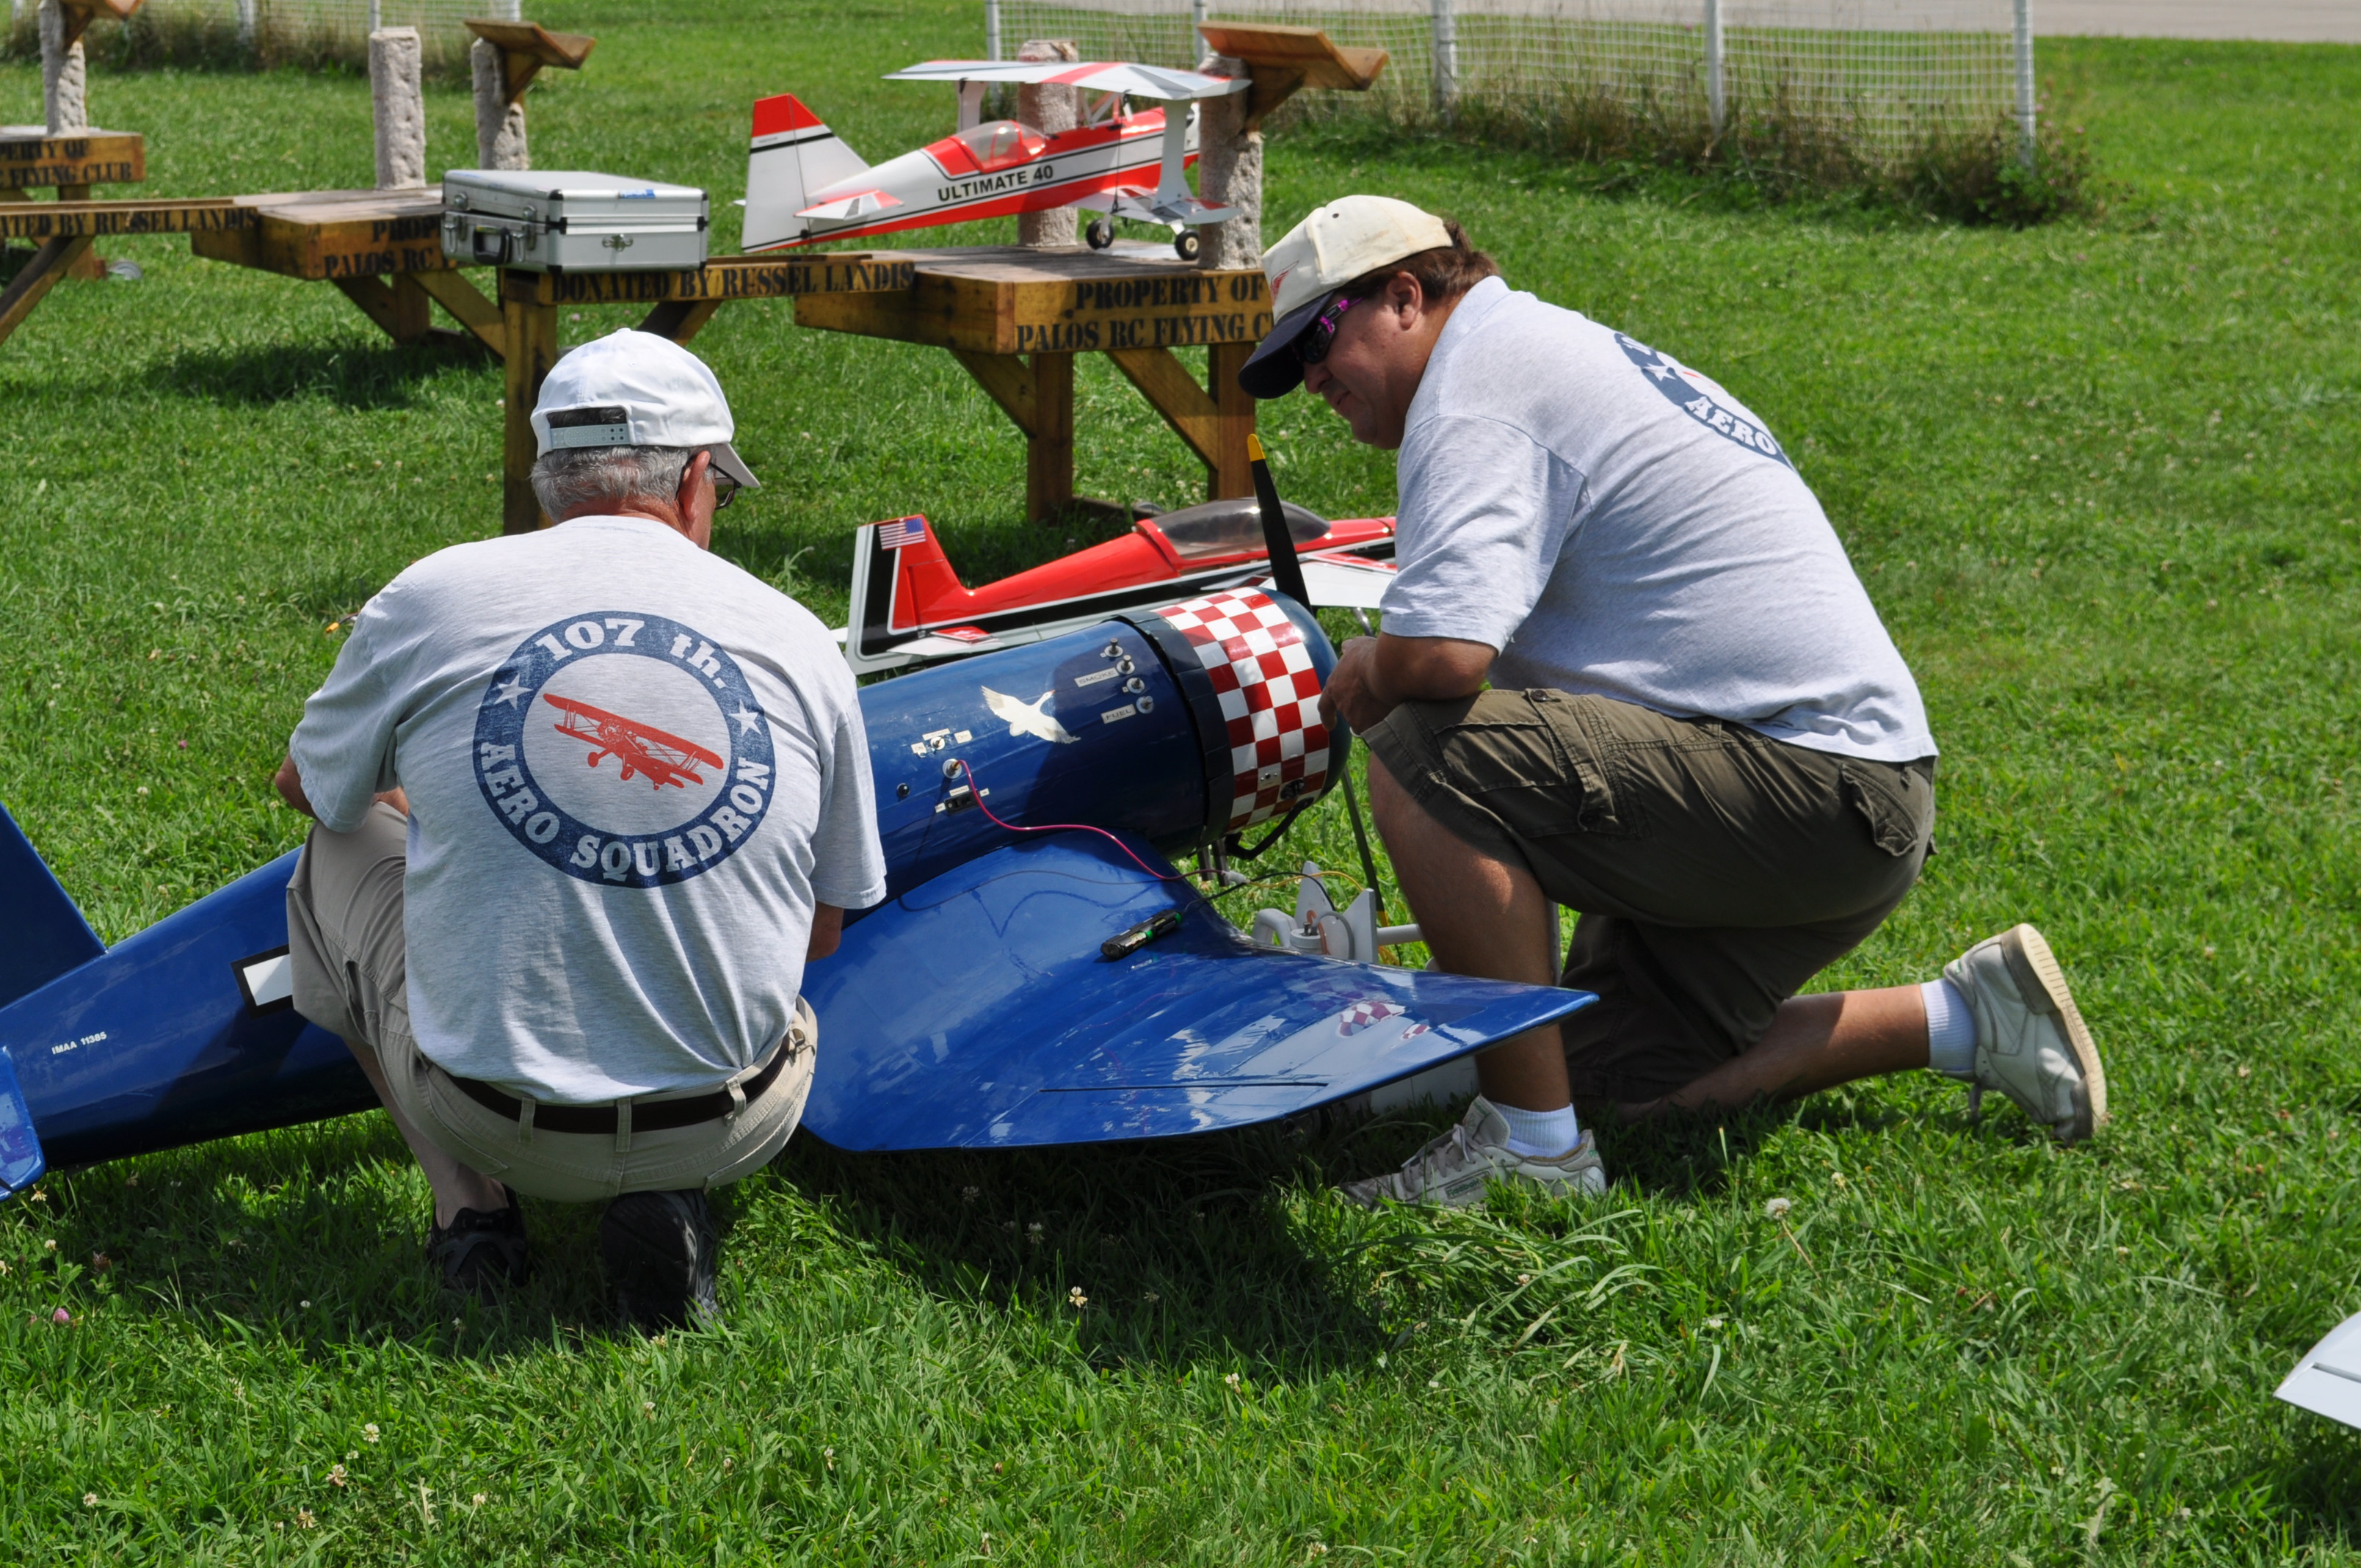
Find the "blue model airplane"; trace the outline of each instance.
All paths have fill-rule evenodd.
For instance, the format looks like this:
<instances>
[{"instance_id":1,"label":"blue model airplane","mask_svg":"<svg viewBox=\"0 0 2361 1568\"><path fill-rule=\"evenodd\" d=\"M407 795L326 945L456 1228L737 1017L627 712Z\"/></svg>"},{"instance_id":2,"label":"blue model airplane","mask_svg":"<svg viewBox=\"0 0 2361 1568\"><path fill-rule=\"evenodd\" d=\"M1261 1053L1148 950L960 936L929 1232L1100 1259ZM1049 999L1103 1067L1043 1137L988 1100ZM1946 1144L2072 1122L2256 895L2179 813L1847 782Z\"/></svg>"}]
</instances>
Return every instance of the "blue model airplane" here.
<instances>
[{"instance_id":1,"label":"blue model airplane","mask_svg":"<svg viewBox=\"0 0 2361 1568\"><path fill-rule=\"evenodd\" d=\"M1578 1010L1589 994L1320 959L1254 945L1228 925L1164 857L1220 843L1317 797L1341 771L1348 738L1321 726L1316 703L1334 654L1310 612L1276 595L1243 588L872 685L862 693L890 878L886 903L851 915L840 952L807 975L824 1044L803 1125L832 1145L857 1151L1036 1146L1174 1135L1283 1118L1416 1073ZM291 1010L284 900L292 851L117 945L105 948L5 811L0 809L0 895L11 916L0 956L0 1198L44 1171L369 1109L377 1102L343 1044Z\"/></svg>"}]
</instances>

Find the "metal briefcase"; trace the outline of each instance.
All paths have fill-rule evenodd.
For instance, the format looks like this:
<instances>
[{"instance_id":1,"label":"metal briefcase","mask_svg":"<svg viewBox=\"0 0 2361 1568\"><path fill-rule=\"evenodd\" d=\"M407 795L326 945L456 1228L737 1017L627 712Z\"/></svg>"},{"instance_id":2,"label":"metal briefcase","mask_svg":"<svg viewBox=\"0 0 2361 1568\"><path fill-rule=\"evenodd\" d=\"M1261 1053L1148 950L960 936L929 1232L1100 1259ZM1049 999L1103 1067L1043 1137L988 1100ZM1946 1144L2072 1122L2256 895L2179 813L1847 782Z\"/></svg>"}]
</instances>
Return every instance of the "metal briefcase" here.
<instances>
[{"instance_id":1,"label":"metal briefcase","mask_svg":"<svg viewBox=\"0 0 2361 1568\"><path fill-rule=\"evenodd\" d=\"M441 249L461 265L493 265L534 271L643 270L702 266L707 257L710 202L703 190L585 171L457 170L445 173Z\"/></svg>"}]
</instances>

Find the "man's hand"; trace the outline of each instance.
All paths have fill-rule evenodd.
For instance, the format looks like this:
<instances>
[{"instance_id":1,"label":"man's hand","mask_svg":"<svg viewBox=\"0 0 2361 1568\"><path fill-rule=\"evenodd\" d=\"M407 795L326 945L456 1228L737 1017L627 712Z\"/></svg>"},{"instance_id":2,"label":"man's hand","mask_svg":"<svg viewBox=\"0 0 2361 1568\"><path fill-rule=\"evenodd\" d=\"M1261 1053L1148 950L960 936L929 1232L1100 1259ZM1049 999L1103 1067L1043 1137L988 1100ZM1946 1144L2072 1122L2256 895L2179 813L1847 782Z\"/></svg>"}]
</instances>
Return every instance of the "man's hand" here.
<instances>
[{"instance_id":1,"label":"man's hand","mask_svg":"<svg viewBox=\"0 0 2361 1568\"><path fill-rule=\"evenodd\" d=\"M1405 637L1381 632L1378 637L1353 638L1345 643L1322 696L1323 721L1333 724L1340 713L1356 733L1365 733L1406 699L1442 700L1471 695L1481 689L1497 652L1489 644L1451 638Z\"/></svg>"},{"instance_id":2,"label":"man's hand","mask_svg":"<svg viewBox=\"0 0 2361 1568\"><path fill-rule=\"evenodd\" d=\"M283 761L272 782L283 800L290 807L317 821L317 813L305 794L300 775L291 755ZM405 817L410 814L405 791L398 787L374 796L377 802L390 805Z\"/></svg>"}]
</instances>

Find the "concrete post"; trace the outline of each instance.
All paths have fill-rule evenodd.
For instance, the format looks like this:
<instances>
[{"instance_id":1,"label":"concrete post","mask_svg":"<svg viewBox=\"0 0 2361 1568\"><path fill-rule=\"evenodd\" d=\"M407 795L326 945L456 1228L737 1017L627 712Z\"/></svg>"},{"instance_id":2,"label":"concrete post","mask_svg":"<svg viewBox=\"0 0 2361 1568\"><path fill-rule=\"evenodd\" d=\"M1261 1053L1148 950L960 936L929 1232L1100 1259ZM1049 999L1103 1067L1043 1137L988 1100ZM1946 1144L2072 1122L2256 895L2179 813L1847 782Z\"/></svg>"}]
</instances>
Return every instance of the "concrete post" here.
<instances>
[{"instance_id":1,"label":"concrete post","mask_svg":"<svg viewBox=\"0 0 2361 1568\"><path fill-rule=\"evenodd\" d=\"M511 104L507 94L504 52L487 39L475 39L470 55L477 129L478 168L489 170L525 170L531 168L522 99Z\"/></svg>"},{"instance_id":2,"label":"concrete post","mask_svg":"<svg viewBox=\"0 0 2361 1568\"><path fill-rule=\"evenodd\" d=\"M425 132L423 95L423 49L416 28L405 27L374 31L368 38L368 63L374 111L377 189L384 190L412 189L426 184Z\"/></svg>"},{"instance_id":3,"label":"concrete post","mask_svg":"<svg viewBox=\"0 0 2361 1568\"><path fill-rule=\"evenodd\" d=\"M1081 97L1078 90L1067 86L1027 84L1018 89L1016 117L1021 122L1050 134L1073 129L1081 123ZM1019 214L1019 243L1031 247L1073 247L1079 243L1079 222L1077 211L1071 206ZM1032 39L1020 46L1016 58L1020 61L1077 61L1081 58L1077 44L1070 40Z\"/></svg>"},{"instance_id":4,"label":"concrete post","mask_svg":"<svg viewBox=\"0 0 2361 1568\"><path fill-rule=\"evenodd\" d=\"M1235 93L1199 101L1199 194L1203 201L1236 207L1236 215L1223 222L1200 225L1200 268L1220 269L1254 268L1261 264L1260 219L1263 202L1264 139L1259 129L1246 126L1249 93ZM1198 67L1208 74L1243 78L1250 68L1241 60L1213 55Z\"/></svg>"},{"instance_id":5,"label":"concrete post","mask_svg":"<svg viewBox=\"0 0 2361 1568\"><path fill-rule=\"evenodd\" d=\"M46 130L51 137L88 127L85 53L79 37L67 43L71 20L57 0L41 0L38 16Z\"/></svg>"}]
</instances>

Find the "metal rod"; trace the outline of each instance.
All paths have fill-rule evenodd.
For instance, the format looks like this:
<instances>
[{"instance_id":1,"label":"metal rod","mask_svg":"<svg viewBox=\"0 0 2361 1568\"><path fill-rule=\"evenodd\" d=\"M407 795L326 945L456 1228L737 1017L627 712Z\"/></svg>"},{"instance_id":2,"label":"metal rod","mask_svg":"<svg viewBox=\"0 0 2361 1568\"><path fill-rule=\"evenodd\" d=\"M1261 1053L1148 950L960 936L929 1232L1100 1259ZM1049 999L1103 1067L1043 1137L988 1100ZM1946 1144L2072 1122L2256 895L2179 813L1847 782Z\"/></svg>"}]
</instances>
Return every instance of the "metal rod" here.
<instances>
[{"instance_id":1,"label":"metal rod","mask_svg":"<svg viewBox=\"0 0 2361 1568\"><path fill-rule=\"evenodd\" d=\"M2035 163L2037 140L2037 112L2031 9L2031 0L2015 0L2014 40L2015 77L2015 115L2019 128L2019 159L2027 169Z\"/></svg>"},{"instance_id":2,"label":"metal rod","mask_svg":"<svg viewBox=\"0 0 2361 1568\"><path fill-rule=\"evenodd\" d=\"M1458 91L1455 0L1432 0L1432 66L1433 107L1437 115L1447 122L1453 117Z\"/></svg>"},{"instance_id":3,"label":"metal rod","mask_svg":"<svg viewBox=\"0 0 2361 1568\"><path fill-rule=\"evenodd\" d=\"M1004 60L1000 0L985 0L986 58L994 62Z\"/></svg>"},{"instance_id":4,"label":"metal rod","mask_svg":"<svg viewBox=\"0 0 2361 1568\"><path fill-rule=\"evenodd\" d=\"M1724 133L1726 123L1725 48L1720 0L1704 0L1704 40L1706 82L1711 136L1718 141Z\"/></svg>"},{"instance_id":5,"label":"metal rod","mask_svg":"<svg viewBox=\"0 0 2361 1568\"><path fill-rule=\"evenodd\" d=\"M1374 894L1376 922L1381 925L1386 921L1385 894L1376 869L1354 784L1348 757L1343 771L1343 786L1350 820L1366 881L1365 884Z\"/></svg>"}]
</instances>

